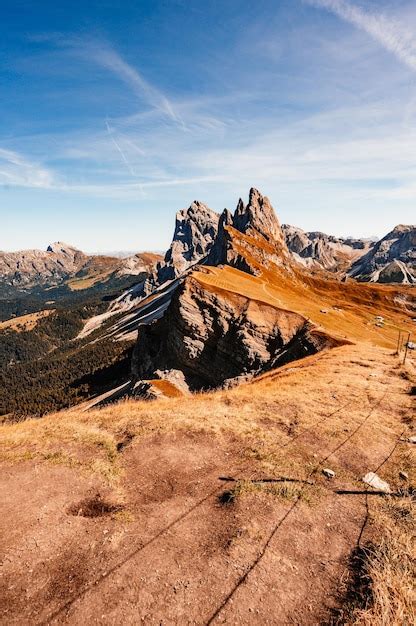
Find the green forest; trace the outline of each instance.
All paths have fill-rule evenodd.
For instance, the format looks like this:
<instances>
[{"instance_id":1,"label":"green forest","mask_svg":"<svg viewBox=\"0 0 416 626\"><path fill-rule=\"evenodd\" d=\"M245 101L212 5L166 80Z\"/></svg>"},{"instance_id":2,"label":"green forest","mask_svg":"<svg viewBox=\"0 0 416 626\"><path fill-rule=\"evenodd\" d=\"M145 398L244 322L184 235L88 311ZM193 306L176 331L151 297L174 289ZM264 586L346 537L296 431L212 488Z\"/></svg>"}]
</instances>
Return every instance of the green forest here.
<instances>
[{"instance_id":1,"label":"green forest","mask_svg":"<svg viewBox=\"0 0 416 626\"><path fill-rule=\"evenodd\" d=\"M109 298L102 295L98 298L90 293L84 293L82 298L78 295L73 302L63 300L59 302L59 308L46 317L40 319L32 330L26 330L22 327L15 329L6 328L0 331L0 416L8 420L15 420L30 416L37 416L71 406L95 394L103 392L106 388L126 379L129 375L131 354L133 342L121 342L109 340L100 341L100 336L105 333L105 327L81 341L76 338L87 319L108 309L108 300L119 294L114 292Z\"/></svg>"}]
</instances>

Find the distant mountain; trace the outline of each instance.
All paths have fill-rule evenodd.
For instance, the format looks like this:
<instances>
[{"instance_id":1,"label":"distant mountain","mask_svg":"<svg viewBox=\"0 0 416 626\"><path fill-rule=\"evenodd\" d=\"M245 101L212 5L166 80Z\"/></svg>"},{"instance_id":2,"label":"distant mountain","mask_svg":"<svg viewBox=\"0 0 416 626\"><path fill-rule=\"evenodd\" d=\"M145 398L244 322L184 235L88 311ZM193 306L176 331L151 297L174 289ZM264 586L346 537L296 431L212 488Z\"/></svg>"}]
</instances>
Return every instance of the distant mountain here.
<instances>
[{"instance_id":1,"label":"distant mountain","mask_svg":"<svg viewBox=\"0 0 416 626\"><path fill-rule=\"evenodd\" d=\"M82 252L73 247L62 242L57 242L48 246L47 251L35 250L25 250L14 252L0 252L0 281L15 287L27 287L43 283L56 284L68 277L77 273L88 261L88 257Z\"/></svg>"},{"instance_id":2,"label":"distant mountain","mask_svg":"<svg viewBox=\"0 0 416 626\"><path fill-rule=\"evenodd\" d=\"M416 227L409 225L398 225L378 242L368 238L339 238L319 232L306 232L296 227L285 224L282 228L288 248L297 262L311 269L323 269L335 273L341 278L352 277L361 282L370 282L412 284L416 282Z\"/></svg>"},{"instance_id":3,"label":"distant mountain","mask_svg":"<svg viewBox=\"0 0 416 626\"><path fill-rule=\"evenodd\" d=\"M77 279L84 281L88 278L93 282L108 280L109 276L137 275L149 272L153 266L159 259L158 255L147 253L137 254L124 258L110 257L103 255L88 255L72 246L61 242L55 242L47 247L46 251L36 250L25 250L14 252L0 252L0 284L26 289L38 286L53 287L71 279L74 288L81 288L82 283L76 284Z\"/></svg>"},{"instance_id":4,"label":"distant mountain","mask_svg":"<svg viewBox=\"0 0 416 626\"><path fill-rule=\"evenodd\" d=\"M374 245L366 254L356 261L348 271L348 275L362 281L370 282L416 284L416 225L399 225Z\"/></svg>"},{"instance_id":5,"label":"distant mountain","mask_svg":"<svg viewBox=\"0 0 416 626\"><path fill-rule=\"evenodd\" d=\"M306 232L296 227L287 224L283 224L282 229L289 249L297 261L301 263L307 267L324 269L335 272L346 270L352 263L365 254L375 243L371 240L367 239L345 238L338 238L318 231Z\"/></svg>"}]
</instances>

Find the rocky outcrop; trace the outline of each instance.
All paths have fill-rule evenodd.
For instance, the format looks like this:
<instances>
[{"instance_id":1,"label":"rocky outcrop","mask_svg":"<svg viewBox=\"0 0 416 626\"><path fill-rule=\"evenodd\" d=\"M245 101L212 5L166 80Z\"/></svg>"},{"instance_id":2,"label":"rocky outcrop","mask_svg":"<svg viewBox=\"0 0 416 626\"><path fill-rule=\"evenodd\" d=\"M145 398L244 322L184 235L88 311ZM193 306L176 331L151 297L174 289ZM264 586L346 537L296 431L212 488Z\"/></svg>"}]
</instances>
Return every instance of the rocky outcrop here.
<instances>
[{"instance_id":1,"label":"rocky outcrop","mask_svg":"<svg viewBox=\"0 0 416 626\"><path fill-rule=\"evenodd\" d=\"M306 232L299 228L290 225L284 224L282 229L288 248L298 263L310 268L324 269L334 272L344 271L350 267L352 263L365 254L374 245L373 241L364 239L344 238L338 238L318 231Z\"/></svg>"},{"instance_id":2,"label":"rocky outcrop","mask_svg":"<svg viewBox=\"0 0 416 626\"><path fill-rule=\"evenodd\" d=\"M372 282L385 282L411 284L416 284L416 226L406 225L399 225L379 241L363 256L351 266L348 275L361 281Z\"/></svg>"},{"instance_id":3,"label":"rocky outcrop","mask_svg":"<svg viewBox=\"0 0 416 626\"><path fill-rule=\"evenodd\" d=\"M216 238L218 230L219 215L201 202L195 200L189 208L179 211L176 215L175 229L171 245L166 253L164 261L159 266L157 270L157 278L159 284L177 277L190 267L196 264L208 254Z\"/></svg>"},{"instance_id":4,"label":"rocky outcrop","mask_svg":"<svg viewBox=\"0 0 416 626\"><path fill-rule=\"evenodd\" d=\"M147 297L166 283L174 281L179 277L184 276L187 271L199 262L203 261L209 253L217 237L218 229L219 215L200 201L195 200L187 209L180 210L176 215L175 227L172 242L163 259L145 279L128 290L111 305L110 311L115 313L128 310L137 305L143 298Z\"/></svg>"},{"instance_id":5,"label":"rocky outcrop","mask_svg":"<svg viewBox=\"0 0 416 626\"><path fill-rule=\"evenodd\" d=\"M177 397L189 395L190 391L185 379L183 372L179 370L156 370L154 379L145 381L140 380L133 384L133 387L130 393L133 397L149 400L155 400L164 397Z\"/></svg>"},{"instance_id":6,"label":"rocky outcrop","mask_svg":"<svg viewBox=\"0 0 416 626\"><path fill-rule=\"evenodd\" d=\"M132 371L138 381L152 380L158 377L158 371L179 370L183 372L187 384L191 390L206 389L221 386L229 386L267 370L315 352L336 341L314 331L310 323L298 313L281 310L269 305L230 292L210 290L192 277L188 277L174 295L165 316L153 324L142 329L133 354Z\"/></svg>"},{"instance_id":7,"label":"rocky outcrop","mask_svg":"<svg viewBox=\"0 0 416 626\"><path fill-rule=\"evenodd\" d=\"M255 188L251 188L249 194L249 201L246 206L240 198L233 216L226 208L220 218L217 238L206 261L206 265L214 265L227 264L247 272L254 274L261 272L261 268L271 263L278 265L283 262L289 262L289 253L281 227L270 201ZM244 235L244 241L239 244L240 235ZM244 250L240 249L242 244Z\"/></svg>"},{"instance_id":8,"label":"rocky outcrop","mask_svg":"<svg viewBox=\"0 0 416 626\"><path fill-rule=\"evenodd\" d=\"M260 235L270 242L277 243L284 246L284 240L281 228L279 222L272 206L268 198L264 196L255 188L251 188L249 194L249 202L246 206L240 198L233 217L233 227L237 230L244 234L249 234Z\"/></svg>"}]
</instances>

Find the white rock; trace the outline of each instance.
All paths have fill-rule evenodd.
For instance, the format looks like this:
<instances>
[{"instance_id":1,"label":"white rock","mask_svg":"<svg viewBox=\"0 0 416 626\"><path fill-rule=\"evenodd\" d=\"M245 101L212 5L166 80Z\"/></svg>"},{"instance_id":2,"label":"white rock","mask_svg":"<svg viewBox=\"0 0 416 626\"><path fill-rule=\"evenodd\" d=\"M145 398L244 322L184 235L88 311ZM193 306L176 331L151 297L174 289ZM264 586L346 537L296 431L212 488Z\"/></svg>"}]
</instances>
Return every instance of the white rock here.
<instances>
[{"instance_id":1,"label":"white rock","mask_svg":"<svg viewBox=\"0 0 416 626\"><path fill-rule=\"evenodd\" d=\"M416 436L411 436L408 438L408 442L414 444L416 444Z\"/></svg>"},{"instance_id":2,"label":"white rock","mask_svg":"<svg viewBox=\"0 0 416 626\"><path fill-rule=\"evenodd\" d=\"M391 493L391 489L389 484L381 479L377 474L373 472L368 472L362 479L362 481L377 490L382 491L386 493Z\"/></svg>"},{"instance_id":3,"label":"white rock","mask_svg":"<svg viewBox=\"0 0 416 626\"><path fill-rule=\"evenodd\" d=\"M407 472L405 472L401 470L400 472L399 470L399 477L404 480L408 480L409 477L408 476Z\"/></svg>"},{"instance_id":4,"label":"white rock","mask_svg":"<svg viewBox=\"0 0 416 626\"><path fill-rule=\"evenodd\" d=\"M331 479L335 477L335 472L332 470L328 468L324 468L322 471L322 472L327 478Z\"/></svg>"}]
</instances>

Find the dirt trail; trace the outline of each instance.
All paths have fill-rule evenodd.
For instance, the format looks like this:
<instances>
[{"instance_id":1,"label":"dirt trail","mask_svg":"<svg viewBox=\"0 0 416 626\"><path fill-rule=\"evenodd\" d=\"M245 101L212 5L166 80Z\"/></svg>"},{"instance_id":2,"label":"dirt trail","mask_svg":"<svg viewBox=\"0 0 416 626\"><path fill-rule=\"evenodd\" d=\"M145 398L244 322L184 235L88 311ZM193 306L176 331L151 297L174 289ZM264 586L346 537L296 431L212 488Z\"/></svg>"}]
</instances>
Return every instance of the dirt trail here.
<instances>
[{"instance_id":1,"label":"dirt trail","mask_svg":"<svg viewBox=\"0 0 416 626\"><path fill-rule=\"evenodd\" d=\"M339 601L338 588L367 516L365 495L337 495L336 489L362 489L361 476L380 465L395 450L380 472L394 487L397 481L396 455L403 444L396 445L413 405L408 382L395 358L386 351L347 346L269 374L254 383L229 391L194 398L185 404L179 400L148 405L126 403L78 417L81 423L119 438L117 461L123 471L113 484L81 465L95 452L88 447L75 448L64 427L64 436L50 418L15 426L1 473L3 513L0 522L2 541L2 624L206 624L215 623L256 624L318 624ZM218 497L235 484L218 480L231 475L242 479L270 476L312 477L314 486L285 483L283 492L250 487L224 505ZM59 462L51 447L47 461L33 455L44 444L47 431L47 444L77 455L79 465ZM336 478L329 482L321 473L322 463L336 471ZM17 453L30 454L32 458L19 461ZM73 413L61 419L77 420Z\"/></svg>"}]
</instances>

